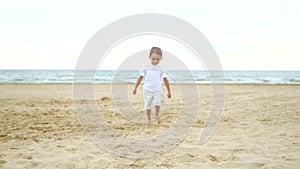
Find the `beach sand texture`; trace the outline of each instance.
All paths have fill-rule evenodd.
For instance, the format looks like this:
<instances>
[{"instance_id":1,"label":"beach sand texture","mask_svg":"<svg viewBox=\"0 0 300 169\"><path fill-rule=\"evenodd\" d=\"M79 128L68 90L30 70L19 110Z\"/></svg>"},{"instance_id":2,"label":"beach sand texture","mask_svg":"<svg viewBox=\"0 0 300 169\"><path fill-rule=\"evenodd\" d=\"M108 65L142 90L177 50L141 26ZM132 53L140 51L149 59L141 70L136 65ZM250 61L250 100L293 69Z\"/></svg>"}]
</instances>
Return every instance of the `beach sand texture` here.
<instances>
[{"instance_id":1,"label":"beach sand texture","mask_svg":"<svg viewBox=\"0 0 300 169\"><path fill-rule=\"evenodd\" d=\"M205 121L211 106L211 85L198 85L200 100L200 107L197 119L185 140L167 152L150 158L140 159L129 159L116 156L104 151L91 141L82 128L74 109L71 84L0 84L0 168L122 168L209 168L231 168L296 169L300 168L300 85L226 85L226 102L222 118L216 131L209 141L202 145L198 142L201 131L206 125ZM149 137L163 132L172 125L181 109L180 91L177 86L171 85L173 95L172 99L165 99L165 109L163 109L162 122L159 126L155 121L149 125L143 124L138 124L128 121L118 113L111 97L111 85L100 84L95 86L96 96L98 105L108 124L114 129L124 134L134 137ZM142 86L140 86L136 96L130 95L133 107L140 111L139 120L146 120L146 115L143 111Z\"/></svg>"}]
</instances>

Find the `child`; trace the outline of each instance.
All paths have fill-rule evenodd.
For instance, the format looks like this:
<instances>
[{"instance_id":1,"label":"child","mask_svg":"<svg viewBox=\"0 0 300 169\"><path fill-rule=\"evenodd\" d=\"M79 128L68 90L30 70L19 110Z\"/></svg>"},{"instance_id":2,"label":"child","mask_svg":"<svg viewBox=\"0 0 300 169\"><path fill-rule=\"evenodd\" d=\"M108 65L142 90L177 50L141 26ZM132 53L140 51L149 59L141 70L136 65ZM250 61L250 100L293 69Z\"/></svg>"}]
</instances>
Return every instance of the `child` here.
<instances>
[{"instance_id":1,"label":"child","mask_svg":"<svg viewBox=\"0 0 300 169\"><path fill-rule=\"evenodd\" d=\"M145 101L144 109L146 110L149 124L151 121L151 113L152 101L155 106L156 118L156 119L159 125L161 121L159 115L160 107L161 103L162 89L162 82L163 80L165 84L168 92L167 94L168 98L171 98L171 94L169 82L166 76L166 74L164 70L158 65L160 61L162 58L162 52L160 48L156 47L152 47L150 51L149 59L151 60L151 65L145 67L140 73L140 75L133 90L133 94L136 94L137 90L137 89L139 85L143 79L145 77L143 89L144 93L144 103Z\"/></svg>"}]
</instances>

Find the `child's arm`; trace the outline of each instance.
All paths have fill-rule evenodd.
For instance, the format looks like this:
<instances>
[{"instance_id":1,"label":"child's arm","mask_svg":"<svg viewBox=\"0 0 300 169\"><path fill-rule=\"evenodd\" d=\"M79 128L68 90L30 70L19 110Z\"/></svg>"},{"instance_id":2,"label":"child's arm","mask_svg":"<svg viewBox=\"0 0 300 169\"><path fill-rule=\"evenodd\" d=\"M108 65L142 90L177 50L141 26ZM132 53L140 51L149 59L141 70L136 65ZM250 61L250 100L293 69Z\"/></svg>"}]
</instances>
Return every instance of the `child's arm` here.
<instances>
[{"instance_id":1,"label":"child's arm","mask_svg":"<svg viewBox=\"0 0 300 169\"><path fill-rule=\"evenodd\" d=\"M136 94L137 90L137 89L139 85L142 81L143 80L143 76L140 75L133 90L133 94Z\"/></svg>"},{"instance_id":2,"label":"child's arm","mask_svg":"<svg viewBox=\"0 0 300 169\"><path fill-rule=\"evenodd\" d=\"M169 82L167 78L168 77L164 77L163 79L166 86L168 92L167 96L169 97L167 98L171 98L171 92Z\"/></svg>"}]
</instances>

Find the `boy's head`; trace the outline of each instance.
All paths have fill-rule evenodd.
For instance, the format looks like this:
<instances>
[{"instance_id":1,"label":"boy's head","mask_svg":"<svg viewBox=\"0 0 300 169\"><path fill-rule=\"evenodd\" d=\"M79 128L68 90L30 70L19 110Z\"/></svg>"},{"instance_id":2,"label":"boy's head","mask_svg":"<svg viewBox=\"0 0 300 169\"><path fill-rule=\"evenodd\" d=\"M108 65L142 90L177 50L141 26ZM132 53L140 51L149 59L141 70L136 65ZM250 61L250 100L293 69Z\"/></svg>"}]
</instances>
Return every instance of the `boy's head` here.
<instances>
[{"instance_id":1,"label":"boy's head","mask_svg":"<svg viewBox=\"0 0 300 169\"><path fill-rule=\"evenodd\" d=\"M159 64L159 63L162 58L162 50L158 47L152 47L150 51L149 59L150 59L152 64L155 65Z\"/></svg>"}]
</instances>

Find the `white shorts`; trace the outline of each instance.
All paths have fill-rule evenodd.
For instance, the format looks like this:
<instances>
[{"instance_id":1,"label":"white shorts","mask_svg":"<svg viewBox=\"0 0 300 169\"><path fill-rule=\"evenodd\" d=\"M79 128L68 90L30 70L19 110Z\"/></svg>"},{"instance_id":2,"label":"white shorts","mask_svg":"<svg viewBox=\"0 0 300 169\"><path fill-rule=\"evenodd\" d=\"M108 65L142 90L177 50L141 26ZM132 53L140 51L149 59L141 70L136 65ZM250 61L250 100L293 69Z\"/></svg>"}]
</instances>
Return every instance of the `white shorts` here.
<instances>
[{"instance_id":1,"label":"white shorts","mask_svg":"<svg viewBox=\"0 0 300 169\"><path fill-rule=\"evenodd\" d=\"M161 104L161 99L162 93L163 92L159 91L152 92L144 90L144 100L145 106L144 104L144 109L147 110L151 109L153 103L156 106L160 106Z\"/></svg>"}]
</instances>

